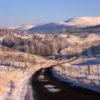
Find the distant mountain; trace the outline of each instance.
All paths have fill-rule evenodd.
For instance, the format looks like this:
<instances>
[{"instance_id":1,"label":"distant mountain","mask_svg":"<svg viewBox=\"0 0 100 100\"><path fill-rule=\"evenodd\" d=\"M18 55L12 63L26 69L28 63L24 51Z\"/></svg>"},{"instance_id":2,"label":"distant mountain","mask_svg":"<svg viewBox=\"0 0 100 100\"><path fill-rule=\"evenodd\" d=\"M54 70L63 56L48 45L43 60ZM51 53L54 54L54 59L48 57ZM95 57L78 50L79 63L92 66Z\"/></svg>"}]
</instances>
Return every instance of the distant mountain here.
<instances>
[{"instance_id":1,"label":"distant mountain","mask_svg":"<svg viewBox=\"0 0 100 100\"><path fill-rule=\"evenodd\" d=\"M23 25L15 26L10 26L6 28L10 29L14 29L22 31L25 31L30 29L34 27L36 25L30 24L21 24Z\"/></svg>"},{"instance_id":2,"label":"distant mountain","mask_svg":"<svg viewBox=\"0 0 100 100\"><path fill-rule=\"evenodd\" d=\"M100 25L100 17L76 17L78 18L73 18L65 21L61 21L49 23L38 25L35 26L27 30L30 32L35 33L33 32L38 32L42 33L43 31L43 33L50 32L84 32L91 31L91 27L92 29L93 27L96 32L95 27L97 30L97 26L99 31L99 26L97 25ZM93 29L92 30L93 32Z\"/></svg>"},{"instance_id":3,"label":"distant mountain","mask_svg":"<svg viewBox=\"0 0 100 100\"><path fill-rule=\"evenodd\" d=\"M29 29L34 27L36 25L28 24L24 24L22 25L18 26L20 27L16 27L17 30L26 31L24 30L29 30Z\"/></svg>"},{"instance_id":4,"label":"distant mountain","mask_svg":"<svg viewBox=\"0 0 100 100\"><path fill-rule=\"evenodd\" d=\"M33 33L37 32L42 33L46 33L50 32L48 33L53 32L53 33L68 32L72 33L75 32L73 33L77 32L75 33L88 32L100 32L100 17L75 17L77 18L72 18L64 21L50 22L52 23L38 24L37 25L31 24L25 24L18 26L12 26L7 29L16 29L22 31L28 31L29 33Z\"/></svg>"},{"instance_id":5,"label":"distant mountain","mask_svg":"<svg viewBox=\"0 0 100 100\"><path fill-rule=\"evenodd\" d=\"M64 31L62 32L66 31L66 28L70 28L70 26L67 26L65 22L51 22L53 23L49 23L36 26L30 29L29 28L29 32L61 32Z\"/></svg>"},{"instance_id":6,"label":"distant mountain","mask_svg":"<svg viewBox=\"0 0 100 100\"><path fill-rule=\"evenodd\" d=\"M66 22L68 26L77 26L82 27L91 26L95 26L99 24L100 24L100 17L75 17L77 18L73 18L65 21L63 22Z\"/></svg>"}]
</instances>

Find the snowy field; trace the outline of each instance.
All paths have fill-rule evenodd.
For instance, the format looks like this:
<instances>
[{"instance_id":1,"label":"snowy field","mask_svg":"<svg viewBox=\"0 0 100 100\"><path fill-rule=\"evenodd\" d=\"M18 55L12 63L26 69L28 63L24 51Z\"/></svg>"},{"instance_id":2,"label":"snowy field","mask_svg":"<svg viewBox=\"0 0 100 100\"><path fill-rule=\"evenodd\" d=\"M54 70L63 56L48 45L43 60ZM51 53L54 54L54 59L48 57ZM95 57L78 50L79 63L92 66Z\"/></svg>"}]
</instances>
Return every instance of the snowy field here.
<instances>
[{"instance_id":1,"label":"snowy field","mask_svg":"<svg viewBox=\"0 0 100 100\"><path fill-rule=\"evenodd\" d=\"M72 64L66 63L65 63L60 66L54 66L52 70L53 75L57 78L61 80L66 82L70 81L70 82L75 84L76 85L83 86L90 89L95 90L99 92L100 92L100 58L90 58L90 59L78 62L79 61L75 62L71 63Z\"/></svg>"}]
</instances>

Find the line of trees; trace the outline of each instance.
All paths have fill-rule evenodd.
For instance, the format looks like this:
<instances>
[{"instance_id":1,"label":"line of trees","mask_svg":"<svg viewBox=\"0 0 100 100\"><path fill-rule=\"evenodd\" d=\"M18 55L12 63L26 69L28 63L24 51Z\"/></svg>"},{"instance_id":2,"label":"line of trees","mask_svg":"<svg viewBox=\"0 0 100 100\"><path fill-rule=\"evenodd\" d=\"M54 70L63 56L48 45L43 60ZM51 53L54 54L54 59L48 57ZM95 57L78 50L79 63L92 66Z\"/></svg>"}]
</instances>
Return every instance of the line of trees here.
<instances>
[{"instance_id":1,"label":"line of trees","mask_svg":"<svg viewBox=\"0 0 100 100\"><path fill-rule=\"evenodd\" d=\"M6 35L3 39L2 38L1 45L14 49L21 51L26 52L33 54L45 56L57 53L60 49L67 47L68 44L67 41L66 37L62 37L56 36L56 37L53 35L45 35L45 37L41 37L34 35L29 39L30 38L25 39L27 38L21 38L13 36L15 35L10 34L8 35Z\"/></svg>"}]
</instances>

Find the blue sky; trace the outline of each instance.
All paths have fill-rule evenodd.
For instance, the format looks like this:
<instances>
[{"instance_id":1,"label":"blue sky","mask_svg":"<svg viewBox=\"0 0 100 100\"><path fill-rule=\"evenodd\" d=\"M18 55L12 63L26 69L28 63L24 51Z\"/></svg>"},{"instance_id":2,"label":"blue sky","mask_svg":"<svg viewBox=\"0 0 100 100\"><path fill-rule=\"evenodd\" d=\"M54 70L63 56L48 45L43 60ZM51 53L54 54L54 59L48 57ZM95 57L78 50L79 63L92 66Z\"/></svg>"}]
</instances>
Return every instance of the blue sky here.
<instances>
[{"instance_id":1,"label":"blue sky","mask_svg":"<svg viewBox=\"0 0 100 100\"><path fill-rule=\"evenodd\" d=\"M100 0L0 0L0 25L17 25L26 23L30 23L45 22L60 20L61 20L74 17L81 16L100 16Z\"/></svg>"}]
</instances>

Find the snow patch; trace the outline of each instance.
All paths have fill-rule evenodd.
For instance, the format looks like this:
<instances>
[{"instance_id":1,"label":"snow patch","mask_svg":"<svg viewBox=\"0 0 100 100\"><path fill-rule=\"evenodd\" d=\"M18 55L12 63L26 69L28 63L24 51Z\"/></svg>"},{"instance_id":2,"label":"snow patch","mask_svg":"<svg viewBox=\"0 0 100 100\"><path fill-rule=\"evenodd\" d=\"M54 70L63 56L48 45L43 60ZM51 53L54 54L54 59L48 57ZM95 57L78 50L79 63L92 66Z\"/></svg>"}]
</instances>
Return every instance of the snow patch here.
<instances>
[{"instance_id":1,"label":"snow patch","mask_svg":"<svg viewBox=\"0 0 100 100\"><path fill-rule=\"evenodd\" d=\"M57 88L53 85L48 84L48 85L43 86L49 91L54 93L55 92L60 92L61 89Z\"/></svg>"}]
</instances>

